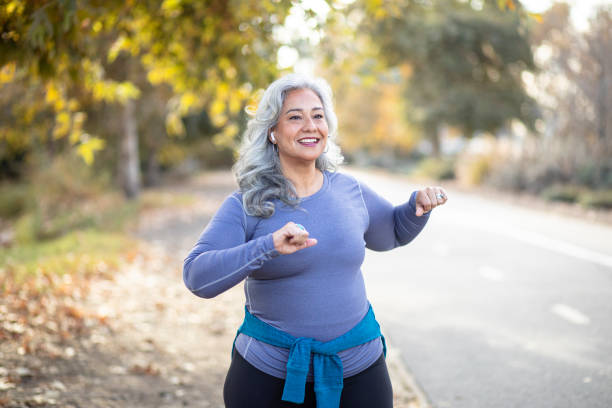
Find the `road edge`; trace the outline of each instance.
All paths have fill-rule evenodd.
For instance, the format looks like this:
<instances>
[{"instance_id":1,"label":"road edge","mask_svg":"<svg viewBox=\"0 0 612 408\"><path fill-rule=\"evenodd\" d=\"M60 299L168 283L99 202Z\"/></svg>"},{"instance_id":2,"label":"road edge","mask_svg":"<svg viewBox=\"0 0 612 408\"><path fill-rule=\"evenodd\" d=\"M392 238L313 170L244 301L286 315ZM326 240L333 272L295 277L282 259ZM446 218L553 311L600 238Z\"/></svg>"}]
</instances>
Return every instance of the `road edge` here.
<instances>
[{"instance_id":1,"label":"road edge","mask_svg":"<svg viewBox=\"0 0 612 408\"><path fill-rule=\"evenodd\" d=\"M400 349L389 345L387 341L387 363L392 383L396 397L402 400L411 399L406 408L433 408L425 393L421 388L416 379L404 363Z\"/></svg>"}]
</instances>

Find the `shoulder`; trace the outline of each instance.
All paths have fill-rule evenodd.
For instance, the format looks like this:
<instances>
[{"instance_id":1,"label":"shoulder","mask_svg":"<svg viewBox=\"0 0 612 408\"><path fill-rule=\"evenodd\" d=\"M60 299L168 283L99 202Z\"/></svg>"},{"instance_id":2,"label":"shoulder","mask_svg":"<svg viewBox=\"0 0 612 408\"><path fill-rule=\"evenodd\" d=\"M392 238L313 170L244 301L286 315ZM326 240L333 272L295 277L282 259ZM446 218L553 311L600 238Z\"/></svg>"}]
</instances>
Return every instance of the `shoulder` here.
<instances>
[{"instance_id":1,"label":"shoulder","mask_svg":"<svg viewBox=\"0 0 612 408\"><path fill-rule=\"evenodd\" d=\"M226 196L221 204L217 213L219 215L232 215L239 216L244 219L243 215L245 212L243 204L242 196L241 192L237 190Z\"/></svg>"},{"instance_id":2,"label":"shoulder","mask_svg":"<svg viewBox=\"0 0 612 408\"><path fill-rule=\"evenodd\" d=\"M360 183L354 176L338 171L333 172L325 171L330 181L330 183L356 186L358 187Z\"/></svg>"}]
</instances>

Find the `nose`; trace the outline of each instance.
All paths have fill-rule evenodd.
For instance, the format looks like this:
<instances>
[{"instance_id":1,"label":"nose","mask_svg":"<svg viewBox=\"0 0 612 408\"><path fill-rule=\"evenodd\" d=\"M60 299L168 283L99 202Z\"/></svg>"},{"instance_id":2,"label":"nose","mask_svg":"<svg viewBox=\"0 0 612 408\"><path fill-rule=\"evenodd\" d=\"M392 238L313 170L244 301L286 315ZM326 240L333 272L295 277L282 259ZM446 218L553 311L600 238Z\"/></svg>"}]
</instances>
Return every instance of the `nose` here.
<instances>
[{"instance_id":1,"label":"nose","mask_svg":"<svg viewBox=\"0 0 612 408\"><path fill-rule=\"evenodd\" d=\"M307 117L303 128L306 131L316 131L317 128L316 125L311 117Z\"/></svg>"}]
</instances>

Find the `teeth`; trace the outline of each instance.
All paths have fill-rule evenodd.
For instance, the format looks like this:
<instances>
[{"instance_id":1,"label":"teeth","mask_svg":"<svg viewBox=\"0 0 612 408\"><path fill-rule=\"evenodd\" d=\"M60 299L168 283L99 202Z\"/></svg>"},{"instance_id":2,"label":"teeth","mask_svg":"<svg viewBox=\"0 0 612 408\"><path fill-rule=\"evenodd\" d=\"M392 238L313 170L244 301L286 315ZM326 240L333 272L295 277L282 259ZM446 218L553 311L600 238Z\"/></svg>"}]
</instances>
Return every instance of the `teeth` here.
<instances>
[{"instance_id":1,"label":"teeth","mask_svg":"<svg viewBox=\"0 0 612 408\"><path fill-rule=\"evenodd\" d=\"M317 139L313 138L307 138L303 139L300 139L299 142L304 143L316 143L317 141Z\"/></svg>"}]
</instances>

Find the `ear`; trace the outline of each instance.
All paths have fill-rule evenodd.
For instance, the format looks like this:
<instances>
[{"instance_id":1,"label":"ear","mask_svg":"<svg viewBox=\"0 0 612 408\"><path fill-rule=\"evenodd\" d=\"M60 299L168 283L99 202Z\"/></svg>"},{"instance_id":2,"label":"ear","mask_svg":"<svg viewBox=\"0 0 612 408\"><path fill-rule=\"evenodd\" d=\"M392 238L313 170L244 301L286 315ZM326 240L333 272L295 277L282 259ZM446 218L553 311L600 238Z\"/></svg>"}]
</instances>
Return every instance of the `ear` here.
<instances>
[{"instance_id":1,"label":"ear","mask_svg":"<svg viewBox=\"0 0 612 408\"><path fill-rule=\"evenodd\" d=\"M276 142L275 135L274 137L274 133L272 130L269 135L269 139L271 142L271 143L275 144Z\"/></svg>"}]
</instances>

